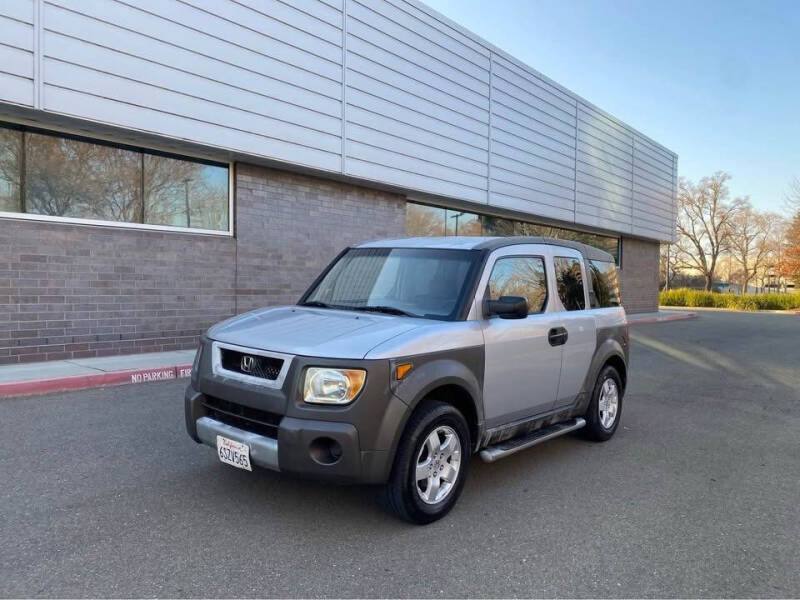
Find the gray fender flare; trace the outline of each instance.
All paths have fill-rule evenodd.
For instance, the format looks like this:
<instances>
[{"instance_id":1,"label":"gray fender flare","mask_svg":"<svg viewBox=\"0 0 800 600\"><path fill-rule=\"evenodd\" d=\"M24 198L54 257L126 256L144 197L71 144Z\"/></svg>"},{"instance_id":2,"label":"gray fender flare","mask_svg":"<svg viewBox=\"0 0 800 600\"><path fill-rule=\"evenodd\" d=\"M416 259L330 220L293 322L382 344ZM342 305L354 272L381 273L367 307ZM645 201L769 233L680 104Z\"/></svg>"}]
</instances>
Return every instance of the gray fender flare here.
<instances>
[{"instance_id":1,"label":"gray fender flare","mask_svg":"<svg viewBox=\"0 0 800 600\"><path fill-rule=\"evenodd\" d=\"M409 407L397 429L392 445L392 457L393 457L402 434L411 415L421 401L437 388L447 385L454 385L464 389L471 399L477 420L477 439L473 440L473 447L477 448L484 426L484 416L482 396L482 383L469 367L463 363L453 359L441 358L414 367L407 377L397 384L393 391L398 398Z\"/></svg>"},{"instance_id":2,"label":"gray fender flare","mask_svg":"<svg viewBox=\"0 0 800 600\"><path fill-rule=\"evenodd\" d=\"M596 350L582 387L581 399L576 407L575 414L583 414L588 407L591 400L591 395L601 370L608 360L613 357L619 358L625 366L625 373L619 374L627 381L628 362L625 351L621 344L615 339L611 338L607 338L600 344Z\"/></svg>"}]
</instances>

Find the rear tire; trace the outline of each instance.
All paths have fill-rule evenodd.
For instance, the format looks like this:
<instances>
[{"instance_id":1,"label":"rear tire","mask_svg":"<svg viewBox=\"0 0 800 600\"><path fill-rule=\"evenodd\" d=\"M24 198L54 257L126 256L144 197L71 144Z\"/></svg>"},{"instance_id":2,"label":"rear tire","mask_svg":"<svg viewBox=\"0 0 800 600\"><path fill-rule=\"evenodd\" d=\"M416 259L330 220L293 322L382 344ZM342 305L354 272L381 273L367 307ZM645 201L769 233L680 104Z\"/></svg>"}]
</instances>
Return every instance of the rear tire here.
<instances>
[{"instance_id":1,"label":"rear tire","mask_svg":"<svg viewBox=\"0 0 800 600\"><path fill-rule=\"evenodd\" d=\"M620 420L622 411L623 389L620 376L616 369L610 365L603 368L599 375L593 390L592 397L585 416L586 425L582 432L589 439L596 441L606 441L614 435Z\"/></svg>"},{"instance_id":2,"label":"rear tire","mask_svg":"<svg viewBox=\"0 0 800 600\"><path fill-rule=\"evenodd\" d=\"M428 400L418 406L408 422L400 440L389 480L382 491L382 503L387 510L402 519L417 524L428 524L445 516L455 504L463 488L471 457L471 444L468 424L461 412L451 405L440 401Z\"/></svg>"}]
</instances>

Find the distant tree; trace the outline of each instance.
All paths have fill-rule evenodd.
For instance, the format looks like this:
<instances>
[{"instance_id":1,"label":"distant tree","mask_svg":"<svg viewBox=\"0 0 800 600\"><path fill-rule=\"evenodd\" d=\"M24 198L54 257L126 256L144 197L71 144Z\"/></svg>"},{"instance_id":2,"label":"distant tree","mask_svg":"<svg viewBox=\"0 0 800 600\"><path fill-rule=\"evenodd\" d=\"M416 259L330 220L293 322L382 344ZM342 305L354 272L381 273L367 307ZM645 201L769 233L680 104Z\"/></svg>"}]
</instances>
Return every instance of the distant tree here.
<instances>
[{"instance_id":1,"label":"distant tree","mask_svg":"<svg viewBox=\"0 0 800 600\"><path fill-rule=\"evenodd\" d=\"M742 203L741 199L730 200L726 182L731 178L727 173L718 172L710 177L705 177L696 185L686 179L680 178L678 194L678 217L677 224L678 240L675 246L678 268L693 269L699 271L705 279L704 289L711 292L719 255L728 250L730 246L733 218Z\"/></svg>"},{"instance_id":2,"label":"distant tree","mask_svg":"<svg viewBox=\"0 0 800 600\"><path fill-rule=\"evenodd\" d=\"M729 247L732 258L739 268L739 275L742 286L741 293L746 295L749 283L756 280L758 275L770 259L770 234L779 216L760 212L753 207L748 199L742 200L730 222L731 226Z\"/></svg>"},{"instance_id":3,"label":"distant tree","mask_svg":"<svg viewBox=\"0 0 800 600\"><path fill-rule=\"evenodd\" d=\"M800 178L794 177L790 183L788 192L785 198L786 205L790 213L794 215L800 213Z\"/></svg>"},{"instance_id":4,"label":"distant tree","mask_svg":"<svg viewBox=\"0 0 800 600\"><path fill-rule=\"evenodd\" d=\"M676 249L671 243L662 243L660 246L660 254L659 269L660 277L659 284L661 289L669 289L675 287L675 283L676 277L681 273L680 269L676 263Z\"/></svg>"},{"instance_id":5,"label":"distant tree","mask_svg":"<svg viewBox=\"0 0 800 600\"><path fill-rule=\"evenodd\" d=\"M786 232L783 251L777 266L778 274L783 277L792 279L796 282L800 282L800 212L797 212L791 222Z\"/></svg>"}]
</instances>

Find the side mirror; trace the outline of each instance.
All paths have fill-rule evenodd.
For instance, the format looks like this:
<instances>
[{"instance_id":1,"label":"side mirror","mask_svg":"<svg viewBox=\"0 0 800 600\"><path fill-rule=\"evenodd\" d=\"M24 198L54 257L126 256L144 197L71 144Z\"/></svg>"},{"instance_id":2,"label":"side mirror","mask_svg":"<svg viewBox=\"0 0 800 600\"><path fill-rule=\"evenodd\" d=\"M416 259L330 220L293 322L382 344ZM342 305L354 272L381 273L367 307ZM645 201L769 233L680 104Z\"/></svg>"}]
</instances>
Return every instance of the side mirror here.
<instances>
[{"instance_id":1,"label":"side mirror","mask_svg":"<svg viewBox=\"0 0 800 600\"><path fill-rule=\"evenodd\" d=\"M497 315L502 318L513 319L519 319L527 317L529 308L527 301L524 297L514 296L502 296L496 300L486 300L485 305L485 316Z\"/></svg>"}]
</instances>

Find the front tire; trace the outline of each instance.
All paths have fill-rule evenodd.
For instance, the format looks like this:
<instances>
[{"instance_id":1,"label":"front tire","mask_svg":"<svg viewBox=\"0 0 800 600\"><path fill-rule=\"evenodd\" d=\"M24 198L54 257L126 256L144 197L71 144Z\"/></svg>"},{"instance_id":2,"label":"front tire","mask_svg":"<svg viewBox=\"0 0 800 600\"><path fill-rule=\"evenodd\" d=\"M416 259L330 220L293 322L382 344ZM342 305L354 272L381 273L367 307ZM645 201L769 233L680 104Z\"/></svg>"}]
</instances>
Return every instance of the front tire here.
<instances>
[{"instance_id":1,"label":"front tire","mask_svg":"<svg viewBox=\"0 0 800 600\"><path fill-rule=\"evenodd\" d=\"M471 445L468 425L461 412L451 405L440 401L429 400L423 402L412 415L401 437L390 478L383 490L383 504L388 510L404 520L419 524L426 524L442 518L452 509L462 491L471 458Z\"/></svg>"},{"instance_id":2,"label":"front tire","mask_svg":"<svg viewBox=\"0 0 800 600\"><path fill-rule=\"evenodd\" d=\"M583 431L586 437L595 441L606 441L614 435L620 420L622 409L623 389L620 376L616 369L610 365L603 368L599 375L592 393L592 397L585 416L586 426Z\"/></svg>"}]
</instances>

